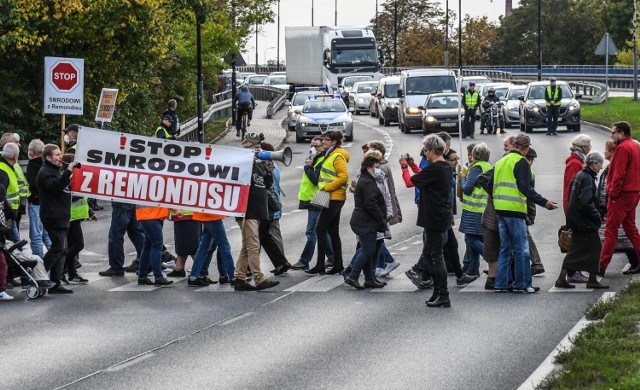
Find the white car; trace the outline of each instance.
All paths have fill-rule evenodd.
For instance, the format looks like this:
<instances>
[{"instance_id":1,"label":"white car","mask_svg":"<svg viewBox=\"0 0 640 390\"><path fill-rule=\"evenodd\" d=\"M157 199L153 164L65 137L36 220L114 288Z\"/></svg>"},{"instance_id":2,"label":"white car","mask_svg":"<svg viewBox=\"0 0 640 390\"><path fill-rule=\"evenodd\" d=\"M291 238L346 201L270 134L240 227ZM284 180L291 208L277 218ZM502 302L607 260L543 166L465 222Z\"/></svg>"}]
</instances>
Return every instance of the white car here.
<instances>
[{"instance_id":1,"label":"white car","mask_svg":"<svg viewBox=\"0 0 640 390\"><path fill-rule=\"evenodd\" d=\"M355 115L359 115L360 111L369 111L372 96L372 92L375 92L378 85L378 81L361 81L354 83L349 94L349 107L353 107Z\"/></svg>"},{"instance_id":2,"label":"white car","mask_svg":"<svg viewBox=\"0 0 640 390\"><path fill-rule=\"evenodd\" d=\"M244 78L243 85L253 86L262 85L263 85L264 81L267 77L266 75L252 74L254 75L249 75Z\"/></svg>"},{"instance_id":3,"label":"white car","mask_svg":"<svg viewBox=\"0 0 640 390\"><path fill-rule=\"evenodd\" d=\"M289 90L289 86L286 81L286 75L269 75L264 79L263 84L263 85L277 88L285 90Z\"/></svg>"}]
</instances>

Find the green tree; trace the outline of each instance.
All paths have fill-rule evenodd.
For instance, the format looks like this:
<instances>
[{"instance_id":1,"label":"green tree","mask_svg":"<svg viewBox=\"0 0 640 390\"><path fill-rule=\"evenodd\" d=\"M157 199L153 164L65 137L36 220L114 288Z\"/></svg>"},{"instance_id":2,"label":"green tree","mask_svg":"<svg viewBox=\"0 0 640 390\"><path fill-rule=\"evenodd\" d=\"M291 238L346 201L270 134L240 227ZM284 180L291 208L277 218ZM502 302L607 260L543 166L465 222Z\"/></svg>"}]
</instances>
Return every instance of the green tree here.
<instances>
[{"instance_id":1,"label":"green tree","mask_svg":"<svg viewBox=\"0 0 640 390\"><path fill-rule=\"evenodd\" d=\"M608 7L606 12L607 18L607 30L611 35L611 37L615 44L620 48L624 46L626 42L632 39L632 33L630 29L633 18L633 1L625 0L610 0L608 3Z\"/></svg>"}]
</instances>

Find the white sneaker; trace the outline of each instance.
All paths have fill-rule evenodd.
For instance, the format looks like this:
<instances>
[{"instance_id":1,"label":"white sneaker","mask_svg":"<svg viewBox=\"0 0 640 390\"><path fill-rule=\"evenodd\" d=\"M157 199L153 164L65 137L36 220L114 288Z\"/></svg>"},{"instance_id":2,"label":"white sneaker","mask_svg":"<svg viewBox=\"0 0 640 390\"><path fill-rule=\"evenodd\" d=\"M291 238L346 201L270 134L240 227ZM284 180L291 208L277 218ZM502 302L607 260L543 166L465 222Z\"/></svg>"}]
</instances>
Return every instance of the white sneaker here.
<instances>
[{"instance_id":1,"label":"white sneaker","mask_svg":"<svg viewBox=\"0 0 640 390\"><path fill-rule=\"evenodd\" d=\"M377 277L381 277L385 275L384 274L385 269L383 268L376 268L375 272L375 276Z\"/></svg>"},{"instance_id":2,"label":"white sneaker","mask_svg":"<svg viewBox=\"0 0 640 390\"><path fill-rule=\"evenodd\" d=\"M6 292L7 291L3 291L1 292L0 293L0 301L10 301L14 299L14 297L13 297Z\"/></svg>"},{"instance_id":3,"label":"white sneaker","mask_svg":"<svg viewBox=\"0 0 640 390\"><path fill-rule=\"evenodd\" d=\"M627 263L621 270L622 272L626 272L627 271L631 268L631 264L629 263Z\"/></svg>"},{"instance_id":4,"label":"white sneaker","mask_svg":"<svg viewBox=\"0 0 640 390\"><path fill-rule=\"evenodd\" d=\"M162 265L163 265L167 268L171 269L175 268L176 262L175 264L175 260L172 260L168 262L163 262Z\"/></svg>"},{"instance_id":5,"label":"white sneaker","mask_svg":"<svg viewBox=\"0 0 640 390\"><path fill-rule=\"evenodd\" d=\"M390 263L387 264L384 270L384 272L382 276L385 276L389 275L389 274L400 266L400 262L394 259L394 261Z\"/></svg>"}]
</instances>

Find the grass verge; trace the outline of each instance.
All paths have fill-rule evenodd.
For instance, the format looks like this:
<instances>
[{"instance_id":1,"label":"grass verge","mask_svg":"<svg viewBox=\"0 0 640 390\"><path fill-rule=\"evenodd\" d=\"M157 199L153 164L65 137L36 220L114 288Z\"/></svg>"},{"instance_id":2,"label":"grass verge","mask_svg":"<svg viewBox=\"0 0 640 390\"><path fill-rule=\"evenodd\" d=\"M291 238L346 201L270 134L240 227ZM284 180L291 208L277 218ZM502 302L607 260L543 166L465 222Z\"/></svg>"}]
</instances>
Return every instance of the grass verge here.
<instances>
[{"instance_id":1,"label":"grass verge","mask_svg":"<svg viewBox=\"0 0 640 390\"><path fill-rule=\"evenodd\" d=\"M231 117L225 117L214 121L211 121L205 124L204 135L204 139L208 142L215 139L219 135L225 131L226 131L226 123Z\"/></svg>"},{"instance_id":2,"label":"grass verge","mask_svg":"<svg viewBox=\"0 0 640 390\"><path fill-rule=\"evenodd\" d=\"M584 329L573 341L574 347L569 351L564 351L557 355L556 362L562 364L562 369L552 378L542 384L539 388L548 389L640 389L640 281L632 281L615 299L602 303L596 303L587 312L588 317L596 319L606 318L605 320L591 325Z\"/></svg>"},{"instance_id":3,"label":"grass verge","mask_svg":"<svg viewBox=\"0 0 640 390\"><path fill-rule=\"evenodd\" d=\"M640 114L640 101L634 101L629 97L610 97L608 104L608 114L605 116L605 103L595 104L581 104L581 115L582 119L592 123L603 125L609 127L615 122L623 120L630 123L632 130L632 137L636 139L640 139Z\"/></svg>"}]
</instances>

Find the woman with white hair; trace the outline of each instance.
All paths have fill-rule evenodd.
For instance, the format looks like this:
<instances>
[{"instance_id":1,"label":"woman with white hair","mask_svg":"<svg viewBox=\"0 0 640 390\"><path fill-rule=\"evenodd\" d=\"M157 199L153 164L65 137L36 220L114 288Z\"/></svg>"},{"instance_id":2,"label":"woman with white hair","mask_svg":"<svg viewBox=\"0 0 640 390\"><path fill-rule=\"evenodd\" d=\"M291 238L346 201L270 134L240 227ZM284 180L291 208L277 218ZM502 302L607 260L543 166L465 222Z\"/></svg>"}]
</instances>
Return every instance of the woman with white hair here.
<instances>
[{"instance_id":1,"label":"woman with white hair","mask_svg":"<svg viewBox=\"0 0 640 390\"><path fill-rule=\"evenodd\" d=\"M566 224L572 231L572 239L570 247L563 261L561 273L555 283L556 288L576 288L566 280L567 269L585 271L590 272L586 288L607 289L608 286L600 284L597 279L597 273L599 269L599 259L602 246L598 232L601 224L601 220L596 193L596 177L602 168L604 160L603 155L597 152L587 154L585 161L585 166L571 182Z\"/></svg>"},{"instance_id":2,"label":"woman with white hair","mask_svg":"<svg viewBox=\"0 0 640 390\"><path fill-rule=\"evenodd\" d=\"M571 153L566 161L563 185L563 209L566 217L568 212L569 193L572 180L584 167L585 156L591 151L591 139L588 135L580 134L573 138L569 147ZM568 270L568 282L575 283L585 283L588 279L580 272L576 272L573 270Z\"/></svg>"}]
</instances>

